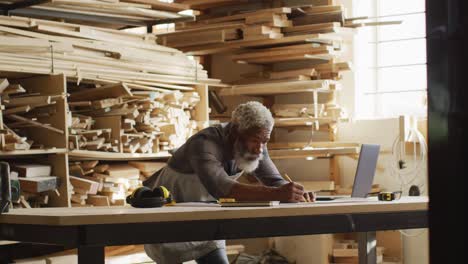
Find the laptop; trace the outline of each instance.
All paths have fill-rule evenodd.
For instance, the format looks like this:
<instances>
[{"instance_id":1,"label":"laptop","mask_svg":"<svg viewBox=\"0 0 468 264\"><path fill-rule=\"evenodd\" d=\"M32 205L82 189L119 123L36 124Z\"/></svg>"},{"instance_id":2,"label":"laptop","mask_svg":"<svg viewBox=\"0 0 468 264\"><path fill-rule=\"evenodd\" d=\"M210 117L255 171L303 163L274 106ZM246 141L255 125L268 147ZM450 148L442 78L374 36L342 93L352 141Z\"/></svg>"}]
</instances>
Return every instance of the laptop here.
<instances>
[{"instance_id":1,"label":"laptop","mask_svg":"<svg viewBox=\"0 0 468 264\"><path fill-rule=\"evenodd\" d=\"M367 196L371 191L377 164L378 157L380 149L380 145L366 144L362 144L359 157L351 196L317 196L316 201L326 202L338 200L339 202L352 201L359 201L366 200Z\"/></svg>"}]
</instances>

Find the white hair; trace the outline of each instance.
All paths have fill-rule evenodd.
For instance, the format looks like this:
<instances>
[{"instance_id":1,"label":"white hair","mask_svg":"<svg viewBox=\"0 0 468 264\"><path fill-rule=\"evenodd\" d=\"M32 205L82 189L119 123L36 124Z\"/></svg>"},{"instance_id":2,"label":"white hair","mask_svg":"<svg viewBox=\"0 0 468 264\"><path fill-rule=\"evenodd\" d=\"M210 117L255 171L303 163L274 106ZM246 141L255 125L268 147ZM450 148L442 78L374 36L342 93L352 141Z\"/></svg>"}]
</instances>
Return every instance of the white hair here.
<instances>
[{"instance_id":1,"label":"white hair","mask_svg":"<svg viewBox=\"0 0 468 264\"><path fill-rule=\"evenodd\" d=\"M250 101L240 105L232 112L231 122L238 126L238 131L242 132L253 128L267 129L270 133L273 130L274 120L270 111L265 106L258 102L254 101Z\"/></svg>"}]
</instances>

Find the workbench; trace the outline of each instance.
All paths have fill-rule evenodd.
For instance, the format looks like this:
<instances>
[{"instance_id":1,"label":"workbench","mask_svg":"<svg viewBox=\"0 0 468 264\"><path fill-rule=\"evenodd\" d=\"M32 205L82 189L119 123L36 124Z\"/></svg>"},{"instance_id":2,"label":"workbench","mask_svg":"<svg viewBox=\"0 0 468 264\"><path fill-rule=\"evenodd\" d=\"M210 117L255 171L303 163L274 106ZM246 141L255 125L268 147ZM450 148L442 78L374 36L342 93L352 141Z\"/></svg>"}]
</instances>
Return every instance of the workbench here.
<instances>
[{"instance_id":1,"label":"workbench","mask_svg":"<svg viewBox=\"0 0 468 264\"><path fill-rule=\"evenodd\" d=\"M355 203L350 202L281 204L273 207L239 207L235 208L215 207L189 207L177 206L143 209L127 207L110 207L15 209L0 216L0 239L25 242L61 245L78 248L78 263L104 263L104 246L203 240L248 238L358 232L359 242L359 263L376 263L376 231L418 228L426 228L428 224L428 197L402 197L399 201L386 202L374 200Z\"/></svg>"}]
</instances>

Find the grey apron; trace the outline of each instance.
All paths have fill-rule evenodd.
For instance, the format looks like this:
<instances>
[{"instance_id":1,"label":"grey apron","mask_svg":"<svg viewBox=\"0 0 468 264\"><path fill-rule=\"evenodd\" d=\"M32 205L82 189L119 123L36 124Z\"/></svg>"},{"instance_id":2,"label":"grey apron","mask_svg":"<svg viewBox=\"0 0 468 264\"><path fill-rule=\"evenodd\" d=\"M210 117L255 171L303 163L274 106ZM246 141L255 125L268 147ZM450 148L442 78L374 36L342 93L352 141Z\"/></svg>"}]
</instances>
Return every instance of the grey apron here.
<instances>
[{"instance_id":1,"label":"grey apron","mask_svg":"<svg viewBox=\"0 0 468 264\"><path fill-rule=\"evenodd\" d=\"M147 244L144 247L147 255L159 264L171 264L180 263L199 258L218 248L225 248L225 240L218 240L214 241L179 242L175 243ZM196 174L192 173L180 173L167 166L161 170L161 172L159 176L153 184L147 187L153 188L161 185L167 188L172 194L174 199L179 202L204 201L213 201L217 199L210 195ZM238 175L232 177L236 178Z\"/></svg>"}]
</instances>

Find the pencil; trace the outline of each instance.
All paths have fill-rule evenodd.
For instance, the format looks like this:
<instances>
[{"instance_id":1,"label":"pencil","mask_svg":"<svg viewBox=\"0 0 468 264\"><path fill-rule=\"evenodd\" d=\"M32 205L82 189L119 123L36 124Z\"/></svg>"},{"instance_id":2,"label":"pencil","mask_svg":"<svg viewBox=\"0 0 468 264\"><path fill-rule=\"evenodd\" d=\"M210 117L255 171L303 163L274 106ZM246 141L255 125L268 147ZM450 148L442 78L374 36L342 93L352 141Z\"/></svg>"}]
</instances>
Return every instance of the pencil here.
<instances>
[{"instance_id":1,"label":"pencil","mask_svg":"<svg viewBox=\"0 0 468 264\"><path fill-rule=\"evenodd\" d=\"M293 182L292 179L288 176L289 175L285 173L284 176L287 181L292 182Z\"/></svg>"},{"instance_id":2,"label":"pencil","mask_svg":"<svg viewBox=\"0 0 468 264\"><path fill-rule=\"evenodd\" d=\"M287 173L285 173L284 176L285 179L290 182L293 182L291 178L289 177ZM310 199L306 199L305 198L306 202L311 202L311 200Z\"/></svg>"}]
</instances>

